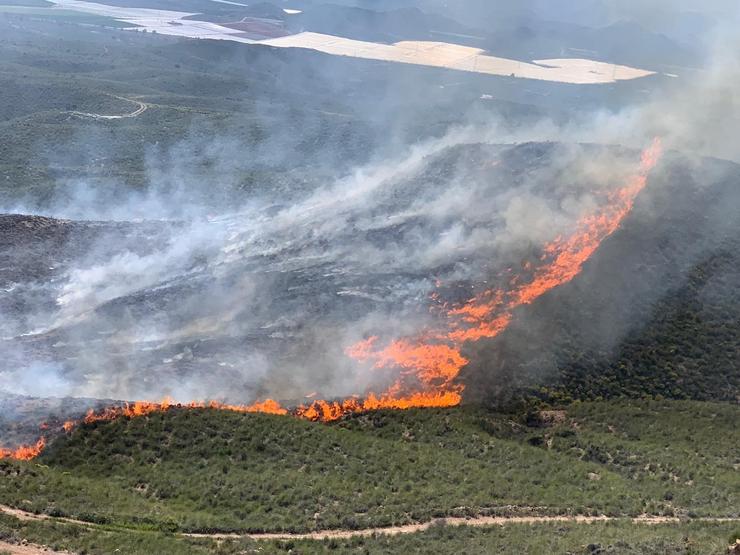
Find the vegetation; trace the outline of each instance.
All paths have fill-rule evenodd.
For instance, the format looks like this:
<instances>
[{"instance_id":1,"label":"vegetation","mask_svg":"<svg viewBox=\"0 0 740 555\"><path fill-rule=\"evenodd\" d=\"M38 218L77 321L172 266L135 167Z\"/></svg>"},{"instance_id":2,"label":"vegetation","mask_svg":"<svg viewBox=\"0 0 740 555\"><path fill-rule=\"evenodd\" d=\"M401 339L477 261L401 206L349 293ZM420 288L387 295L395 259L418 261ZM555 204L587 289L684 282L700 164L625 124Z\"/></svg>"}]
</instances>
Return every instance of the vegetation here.
<instances>
[{"instance_id":1,"label":"vegetation","mask_svg":"<svg viewBox=\"0 0 740 555\"><path fill-rule=\"evenodd\" d=\"M737 526L729 524L690 524L650 526L634 525L628 522L612 522L592 524L558 524L512 525L480 529L463 527L436 526L426 532L412 535L338 541L282 543L279 547L285 552L292 548L294 553L360 553L383 554L410 553L529 554L534 555L543 553L585 555L598 554L627 555L650 555L674 553L684 555L724 555L738 533Z\"/></svg>"},{"instance_id":2,"label":"vegetation","mask_svg":"<svg viewBox=\"0 0 740 555\"><path fill-rule=\"evenodd\" d=\"M453 514L474 514L492 505L548 505L547 511L560 512L568 510L562 496L597 513L622 500L587 480L588 473L598 470L595 464L558 461L547 452L513 441L492 441L461 452L456 449L440 451L436 445L419 442L405 444L402 437L386 440L355 432L285 418L259 415L249 416L211 411L174 411L141 419L123 420L83 428L52 446L39 461L49 468L7 463L0 498L15 505L25 499L33 500L26 508L105 522L195 531L230 530L270 531L279 530L301 531L313 529L398 524ZM532 470L549 467L551 478L559 483L557 491L542 492L540 480L532 479ZM603 482L622 490L622 478L608 474ZM639 501L631 498L626 509L639 513ZM603 490L601 499L595 490Z\"/></svg>"},{"instance_id":3,"label":"vegetation","mask_svg":"<svg viewBox=\"0 0 740 555\"><path fill-rule=\"evenodd\" d=\"M562 411L531 411L525 416L514 414L507 417L481 412L450 412L442 419L430 412L377 413L360 416L343 422L338 425L387 438L409 438L464 453L469 458L487 459L487 453L475 455L483 438L490 437L500 441L516 441L577 462L591 462L601 467L592 478L600 483L603 471L628 479L629 488L618 493L629 497L639 491L644 504L640 510L649 513L687 515L736 515L740 489L737 479L738 444L740 439L736 424L739 410L736 405L692 402L623 400L618 402L575 402ZM624 506L609 506L604 511L616 514L629 510ZM557 481L548 479L541 484L544 492L549 486L557 488ZM588 514L593 508L572 506L577 513ZM547 467L539 467L536 473L550 477Z\"/></svg>"},{"instance_id":4,"label":"vegetation","mask_svg":"<svg viewBox=\"0 0 740 555\"><path fill-rule=\"evenodd\" d=\"M473 350L467 380L470 391L485 395L485 402L497 404L514 399L536 400L548 404L566 404L576 400L663 398L735 402L740 396L740 260L736 257L740 228L734 222L727 227L709 219L689 228L676 224L676 220L690 221L694 212L711 213L721 203L728 206L740 202L732 171L724 181L715 184L711 198L678 194L660 181L639 200L646 206L665 206L660 225L639 215L639 205L630 220L601 246L575 281L553 291L519 314L509 329L480 349ZM686 176L668 178L680 182Z\"/></svg>"},{"instance_id":5,"label":"vegetation","mask_svg":"<svg viewBox=\"0 0 740 555\"><path fill-rule=\"evenodd\" d=\"M727 549L740 535L737 524L685 522L680 524L636 525L626 521L585 524L560 523L556 524L514 525L475 528L435 525L427 531L409 535L358 537L349 539L299 540L268 541L264 540L191 538L157 532L122 530L110 527L89 528L60 522L19 521L12 517L0 514L0 539L11 542L29 541L59 550L67 550L82 554L97 554L148 555L152 553L166 553L170 555L199 555L204 554L231 555L247 553L298 553L303 555L331 553L349 553L366 555L403 553L458 553L481 554L493 553L512 554L570 553L574 555L610 554L627 555L649 555L673 553L683 555L726 555Z\"/></svg>"},{"instance_id":6,"label":"vegetation","mask_svg":"<svg viewBox=\"0 0 740 555\"><path fill-rule=\"evenodd\" d=\"M424 521L437 517L488 514L597 514L636 516L642 513L693 516L737 516L738 494L735 465L738 459L735 405L639 401L635 403L589 403L573 405L564 421L545 426L537 416L495 414L476 408L369 413L330 426L270 415L245 415L209 410L174 410L145 417L85 425L53 443L38 460L27 463L1 462L0 502L29 510L118 526L171 531L302 531L343 527L349 529Z\"/></svg>"},{"instance_id":7,"label":"vegetation","mask_svg":"<svg viewBox=\"0 0 740 555\"><path fill-rule=\"evenodd\" d=\"M584 359L566 368L563 390L577 398L594 398L660 396L677 399L733 400L740 391L740 370L738 356L740 352L740 281L737 274L738 262L734 254L726 251L715 254L694 267L681 287L672 290L656 303L652 316L645 325L635 330L626 337L611 360L606 363Z\"/></svg>"},{"instance_id":8,"label":"vegetation","mask_svg":"<svg viewBox=\"0 0 740 555\"><path fill-rule=\"evenodd\" d=\"M53 6L53 3L46 0L3 0L2 3L3 6L16 6L39 7L49 7Z\"/></svg>"},{"instance_id":9,"label":"vegetation","mask_svg":"<svg viewBox=\"0 0 740 555\"><path fill-rule=\"evenodd\" d=\"M0 461L0 502L38 513L72 517L98 524L92 528L56 521L22 521L0 514L0 539L31 541L83 553L232 553L257 552L426 553L721 553L738 533L736 524L689 522L651 527L620 521L590 525L562 524L473 529L438 526L420 534L345 540L256 542L246 539L218 541L182 537L178 532L304 531L403 524L451 516L534 514L676 515L682 517L738 517L738 405L685 400L735 400L739 392L740 315L735 230L728 228L729 243L705 249L686 267L671 264L689 259L672 251L702 241L668 237L673 221L689 221L702 202L684 197L692 212L680 213L681 199L667 187L653 205L669 209L643 221L650 233L634 222L608 240L581 277L544 298L490 346L471 359L511 372L516 393L491 397L525 399L506 413L476 407L369 413L324 426L277 416L176 409L146 417L84 425L51 444L40 459L29 462ZM45 11L45 0L7 0L0 7L0 204L48 200L81 180L95 188L172 186L166 175L186 176L196 182L218 173L221 179L207 190L207 204L267 191L284 200L369 157L390 131L402 141L436 135L466 118L464 106L521 122L529 116L598 102L598 93L583 91L575 101L565 100L557 87L530 82L534 106L518 104L522 91L507 81L465 75L465 86L441 87L446 72L329 58L316 54L122 32L116 20L63 10ZM616 320L624 306L640 306L639 326L619 328L617 345L589 344L581 327ZM160 0L161 7L220 13L234 8L205 0ZM78 114L126 114L133 109L127 98L145 102L150 108L135 119L99 120ZM409 97L384 111L372 111L393 87L403 87ZM555 347L545 361L542 339L529 334L534 320L547 323L539 332ZM586 288L606 275L623 277L591 291L602 298L587 298ZM625 260L608 249L643 252L644 259ZM480 380L500 375L474 364ZM698 221L690 233L715 239ZM714 204L738 205L715 192ZM635 280L654 296L637 296ZM598 265L614 259L623 269ZM563 404L565 412L540 411ZM546 383L535 391L521 384Z\"/></svg>"},{"instance_id":10,"label":"vegetation","mask_svg":"<svg viewBox=\"0 0 740 555\"><path fill-rule=\"evenodd\" d=\"M122 22L110 17L84 13L72 10L56 9L52 11L48 9L46 3L39 2L37 3L28 1L22 2L7 2L4 0L0 7L0 14L13 15L19 16L23 19L28 18L34 20L38 19L43 21L44 19L56 22L71 23L77 25L93 25L114 28L128 28L135 27L135 25Z\"/></svg>"}]
</instances>

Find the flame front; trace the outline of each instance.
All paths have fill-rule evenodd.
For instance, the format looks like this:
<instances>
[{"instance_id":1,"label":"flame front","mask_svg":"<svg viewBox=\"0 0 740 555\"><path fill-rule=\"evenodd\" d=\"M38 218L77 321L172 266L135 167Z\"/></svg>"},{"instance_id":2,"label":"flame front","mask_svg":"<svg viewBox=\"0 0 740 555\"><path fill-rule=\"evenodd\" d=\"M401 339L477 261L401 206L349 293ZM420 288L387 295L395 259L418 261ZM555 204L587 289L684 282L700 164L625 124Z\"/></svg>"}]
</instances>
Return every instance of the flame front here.
<instances>
[{"instance_id":1,"label":"flame front","mask_svg":"<svg viewBox=\"0 0 740 555\"><path fill-rule=\"evenodd\" d=\"M646 185L649 172L656 166L662 152L660 139L655 139L651 146L643 152L639 172L630 178L626 185L608 195L606 204L579 221L571 235L557 238L545 246L538 265L533 268L525 267L527 274L509 280L510 288L485 291L461 305L445 310L439 329L427 330L419 337L395 339L380 347L380 338L375 335L346 348L345 352L350 358L378 369L397 369L398 377L384 392L334 401L316 400L289 410L270 399L247 405L232 405L211 401L175 405L169 398L159 402L138 402L87 413L80 422L89 423L124 417L135 417L168 410L174 406L188 408L209 408L245 413L287 414L313 421L332 421L348 414L380 409L405 409L455 406L461 403L464 385L457 381L460 372L469 361L460 353L464 343L494 337L507 328L517 307L531 303L547 292L572 280L605 239L617 230L632 208L636 198ZM20 447L14 450L0 448L0 458L29 460L37 456L46 444L42 437L35 445ZM67 421L61 428L70 433L79 422Z\"/></svg>"},{"instance_id":2,"label":"flame front","mask_svg":"<svg viewBox=\"0 0 740 555\"><path fill-rule=\"evenodd\" d=\"M11 449L0 448L0 459L30 460L38 456L45 446L46 440L42 437L34 445L26 445Z\"/></svg>"},{"instance_id":3,"label":"flame front","mask_svg":"<svg viewBox=\"0 0 740 555\"><path fill-rule=\"evenodd\" d=\"M455 380L468 361L461 354L462 344L496 336L509 326L516 308L530 303L552 289L570 281L581 272L583 265L593 254L605 239L618 229L624 219L630 212L637 196L645 187L648 175L658 162L662 152L660 139L655 139L650 147L643 151L639 172L628 180L626 185L609 194L606 204L578 222L573 233L565 237L559 237L545 246L538 265L532 270L527 266L528 276L519 275L509 281L511 289L497 289L485 291L463 304L446 310L444 324L441 329L428 331L421 338L393 340L385 348L376 348L378 338L374 337L347 348L345 354L359 361L372 362L375 368L398 367L399 379L383 394L355 403L359 410L457 405L461 400L464 386Z\"/></svg>"},{"instance_id":4,"label":"flame front","mask_svg":"<svg viewBox=\"0 0 740 555\"><path fill-rule=\"evenodd\" d=\"M173 407L192 409L199 408L206 408L243 413L261 413L285 415L289 412L276 401L269 399L249 405L234 405L221 403L216 401L200 402L193 402L185 404L179 404L167 398L158 403L142 401L131 403L126 403L121 406L107 408L97 412L91 409L81 421L85 423L91 423L99 421L106 421L121 417L134 417L143 416L153 413L166 411ZM63 426L64 430L68 432L75 428L76 422L72 421L66 421Z\"/></svg>"},{"instance_id":5,"label":"flame front","mask_svg":"<svg viewBox=\"0 0 740 555\"><path fill-rule=\"evenodd\" d=\"M578 222L572 234L557 238L545 246L538 265L534 269L526 267L528 275L515 277L509 281L511 288L487 290L462 305L446 310L440 329L426 330L420 337L395 339L380 348L380 337L373 336L346 348L345 352L349 357L378 369L396 368L399 378L381 394L370 393L363 399L355 398L334 402L319 400L292 410L294 415L316 421L331 421L348 414L383 408L399 409L455 406L461 402L464 385L457 381L460 371L469 362L461 353L463 344L496 336L509 326L516 308L531 303L548 291L570 281L581 272L583 266L605 239L618 229L624 219L630 212L637 196L645 187L648 175L660 159L662 148L660 140L656 138L650 147L643 151L639 171L629 179L626 185L609 194L604 205Z\"/></svg>"}]
</instances>

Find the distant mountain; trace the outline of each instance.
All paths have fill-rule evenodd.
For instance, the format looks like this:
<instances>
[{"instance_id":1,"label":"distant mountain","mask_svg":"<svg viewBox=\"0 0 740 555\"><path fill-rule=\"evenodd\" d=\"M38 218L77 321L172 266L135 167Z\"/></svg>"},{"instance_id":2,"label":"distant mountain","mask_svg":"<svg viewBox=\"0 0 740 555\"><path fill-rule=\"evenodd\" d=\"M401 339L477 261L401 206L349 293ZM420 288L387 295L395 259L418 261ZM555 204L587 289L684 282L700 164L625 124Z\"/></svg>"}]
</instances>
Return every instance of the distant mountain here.
<instances>
[{"instance_id":1,"label":"distant mountain","mask_svg":"<svg viewBox=\"0 0 740 555\"><path fill-rule=\"evenodd\" d=\"M634 21L620 21L603 28L590 28L564 23L544 21L534 19L517 26L499 28L490 34L485 46L494 54L524 59L541 59L557 57L581 57L659 70L662 65L692 66L702 63L701 49L677 42L664 35L650 31Z\"/></svg>"},{"instance_id":2,"label":"distant mountain","mask_svg":"<svg viewBox=\"0 0 740 555\"><path fill-rule=\"evenodd\" d=\"M363 8L331 4L312 4L305 6L303 12L286 18L286 26L293 31L311 31L369 41L390 43L406 40L424 40L450 42L486 49L493 55L526 60L565 57L581 57L644 67L651 69L664 65L694 66L702 63L702 45L690 41L692 36L687 30L697 25L703 28L711 23L705 18L697 23L687 14L683 31L674 26L672 37L655 31L632 19L611 20L607 16L550 18L556 10L541 9L535 1L506 7L473 1L435 12L435 6L424 3L384 10L384 3L363 3Z\"/></svg>"},{"instance_id":3,"label":"distant mountain","mask_svg":"<svg viewBox=\"0 0 740 555\"><path fill-rule=\"evenodd\" d=\"M417 7L407 7L385 11L379 11L361 8L324 4L311 7L301 13L290 17L287 21L289 27L296 31L305 30L348 37L360 40L391 43L406 40L445 40L449 42L468 42L477 35L476 43L480 45L482 38L480 31L461 24L452 19L438 15L426 13Z\"/></svg>"}]
</instances>

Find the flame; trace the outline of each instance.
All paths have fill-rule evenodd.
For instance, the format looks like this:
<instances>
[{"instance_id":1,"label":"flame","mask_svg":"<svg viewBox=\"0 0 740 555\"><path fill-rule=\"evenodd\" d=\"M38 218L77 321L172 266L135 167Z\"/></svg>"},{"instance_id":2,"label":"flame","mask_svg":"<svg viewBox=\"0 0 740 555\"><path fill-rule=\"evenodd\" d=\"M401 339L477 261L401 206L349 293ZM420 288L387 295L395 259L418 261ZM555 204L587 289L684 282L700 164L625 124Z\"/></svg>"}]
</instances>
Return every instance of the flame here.
<instances>
[{"instance_id":1,"label":"flame","mask_svg":"<svg viewBox=\"0 0 740 555\"><path fill-rule=\"evenodd\" d=\"M106 408L99 411L89 410L80 422L85 423L91 423L101 421L107 421L122 417L134 417L145 416L157 412L165 412L173 407L191 409L204 408L243 413L261 413L281 415L288 415L288 410L282 407L277 401L269 399L249 405L237 405L227 404L216 401L208 401L192 402L184 404L176 403L171 399L166 398L159 402L138 401L131 403L125 403L120 406ZM71 432L78 423L74 421L66 421L62 428L67 432Z\"/></svg>"},{"instance_id":2,"label":"flame","mask_svg":"<svg viewBox=\"0 0 740 555\"><path fill-rule=\"evenodd\" d=\"M0 459L31 460L38 456L45 446L46 440L42 437L34 445L23 445L13 449L0 448Z\"/></svg>"},{"instance_id":3,"label":"flame","mask_svg":"<svg viewBox=\"0 0 740 555\"><path fill-rule=\"evenodd\" d=\"M170 399L154 402L141 401L89 412L79 421L66 421L61 428L69 434L78 424L112 420L121 417L140 417L174 408L208 408L245 413L263 413L293 416L312 421L334 421L348 414L381 409L397 409L447 407L459 405L465 386L457 381L460 372L469 361L460 353L464 344L496 336L508 327L516 308L529 304L547 292L570 281L581 272L583 265L599 247L604 240L617 230L632 208L636 198L646 185L649 172L655 167L662 153L661 140L655 139L650 147L642 152L640 170L621 188L607 195L606 204L580 220L570 235L556 238L545 246L538 265L528 262L523 265L524 275L514 275L509 281L510 289L496 289L485 291L459 306L448 309L443 305L443 321L438 330L427 330L418 337L394 339L384 347L379 347L380 337L372 336L344 349L348 357L377 369L397 369L398 377L383 393L332 401L317 399L289 410L270 398L250 405L232 405L211 401L176 404ZM42 437L34 446L22 446L14 450L0 448L0 458L29 460L37 456L46 444Z\"/></svg>"},{"instance_id":4,"label":"flame","mask_svg":"<svg viewBox=\"0 0 740 555\"><path fill-rule=\"evenodd\" d=\"M604 206L580 220L570 235L556 238L545 246L538 264L533 266L528 262L524 265L525 275L516 275L509 280L510 289L496 289L485 291L461 305L447 310L444 327L414 339L393 340L385 348L377 348L378 338L372 337L347 348L345 354L361 362L372 362L375 368L397 367L400 373L399 379L383 394L347 408L346 413L373 408L398 408L457 405L461 400L464 386L454 381L468 361L460 354L464 343L494 337L506 329L512 320L515 309L532 302L547 292L570 281L581 272L583 265L594 253L605 239L618 229L624 219L631 211L637 196L646 185L648 175L660 158L663 149L660 140L656 138L650 147L643 151L639 172L630 178L624 186L608 195ZM331 420L342 408L330 407Z\"/></svg>"}]
</instances>

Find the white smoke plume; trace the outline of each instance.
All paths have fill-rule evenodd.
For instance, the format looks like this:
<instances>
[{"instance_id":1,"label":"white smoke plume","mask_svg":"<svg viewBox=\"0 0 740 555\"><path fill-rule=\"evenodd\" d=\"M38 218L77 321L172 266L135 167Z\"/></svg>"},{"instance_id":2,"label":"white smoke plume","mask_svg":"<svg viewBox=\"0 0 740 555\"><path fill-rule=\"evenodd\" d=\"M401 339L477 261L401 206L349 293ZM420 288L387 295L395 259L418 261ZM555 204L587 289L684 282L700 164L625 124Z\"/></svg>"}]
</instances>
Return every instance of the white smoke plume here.
<instances>
[{"instance_id":1,"label":"white smoke plume","mask_svg":"<svg viewBox=\"0 0 740 555\"><path fill-rule=\"evenodd\" d=\"M275 123L274 135L263 147L247 150L236 136L204 136L195 130L168 151L152 146L147 155L148 188L134 193L123 186L104 191L89 182L64 183L44 207L32 201L9 207L10 212L31 212L77 220L101 221L100 234L60 263L50 278L9 285L23 309L3 324L5 365L0 367L0 390L43 396L63 395L154 400L168 395L180 401L220 398L244 403L267 396L299 401L316 390L325 397L359 394L382 385L387 376L360 368L344 355L343 348L379 330L392 337L416 334L430 322L429 300L438 280L459 285L458 302L569 229L635 170L638 150L660 135L668 148L688 154L740 161L738 146L732 139L738 124L740 72L736 55L738 42L730 25L716 29L709 66L624 107L574 115L565 121L548 117L513 126L509 120L471 111L469 119L436 137L408 144L402 133L390 128L387 144L356 167L349 169L329 154L321 154L316 175L323 176L291 196L264 190L233 205L230 199L211 198L212 191L234 188L241 170L287 157L285 119ZM135 232L117 223L157 220L159 225L146 233L149 242L125 239ZM216 189L204 177L229 183ZM194 161L208 159L207 172ZM659 3L640 3L658 10Z\"/></svg>"}]
</instances>

